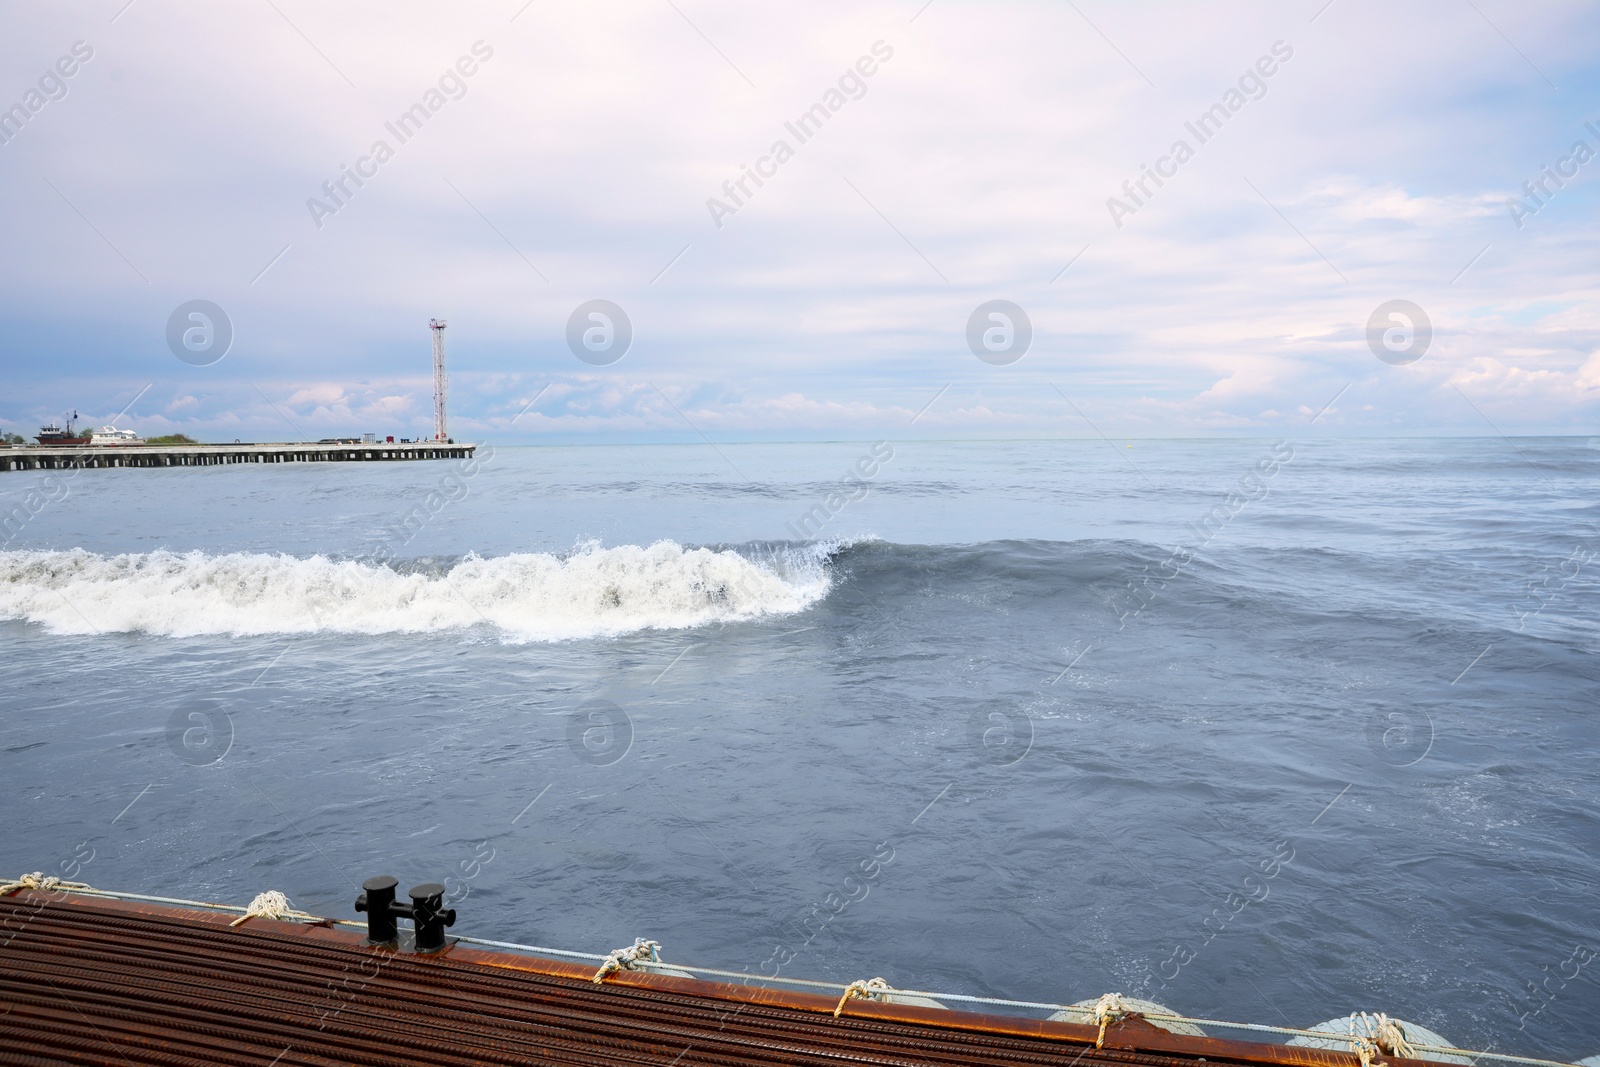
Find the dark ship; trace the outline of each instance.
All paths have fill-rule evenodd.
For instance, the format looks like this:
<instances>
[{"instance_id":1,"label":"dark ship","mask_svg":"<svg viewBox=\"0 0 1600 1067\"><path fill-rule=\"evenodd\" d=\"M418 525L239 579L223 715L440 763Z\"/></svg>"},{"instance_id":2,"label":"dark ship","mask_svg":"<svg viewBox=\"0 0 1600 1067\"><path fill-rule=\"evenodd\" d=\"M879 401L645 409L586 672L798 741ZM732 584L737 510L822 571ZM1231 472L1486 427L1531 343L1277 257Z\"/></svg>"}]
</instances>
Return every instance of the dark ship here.
<instances>
[{"instance_id":1,"label":"dark ship","mask_svg":"<svg viewBox=\"0 0 1600 1067\"><path fill-rule=\"evenodd\" d=\"M88 444L92 438L90 433L78 431L73 424L78 414L74 411L72 417L68 418L65 430L52 422L42 427L35 438L41 446L71 446Z\"/></svg>"}]
</instances>

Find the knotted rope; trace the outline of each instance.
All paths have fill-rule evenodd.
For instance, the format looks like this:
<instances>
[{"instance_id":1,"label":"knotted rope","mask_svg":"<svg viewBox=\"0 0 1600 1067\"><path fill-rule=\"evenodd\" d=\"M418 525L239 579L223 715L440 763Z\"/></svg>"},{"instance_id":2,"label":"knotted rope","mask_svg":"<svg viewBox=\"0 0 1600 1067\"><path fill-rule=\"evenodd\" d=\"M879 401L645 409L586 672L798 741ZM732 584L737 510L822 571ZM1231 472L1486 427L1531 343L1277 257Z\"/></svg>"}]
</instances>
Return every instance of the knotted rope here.
<instances>
[{"instance_id":1,"label":"knotted rope","mask_svg":"<svg viewBox=\"0 0 1600 1067\"><path fill-rule=\"evenodd\" d=\"M1126 1015L1127 1011L1120 994L1108 993L1100 997L1092 1009L1093 1021L1100 1026L1095 1048L1102 1048L1107 1027L1113 1022L1118 1021Z\"/></svg>"},{"instance_id":2,"label":"knotted rope","mask_svg":"<svg viewBox=\"0 0 1600 1067\"><path fill-rule=\"evenodd\" d=\"M847 986L836 1007L833 1014L836 1019L840 1016L847 1002L854 997L860 997L868 999L882 999L879 995L892 989L882 977L876 977L869 980L859 980L851 983Z\"/></svg>"},{"instance_id":3,"label":"knotted rope","mask_svg":"<svg viewBox=\"0 0 1600 1067\"><path fill-rule=\"evenodd\" d=\"M230 926L238 926L252 918L262 918L274 920L304 920L317 921L317 917L293 909L286 895L277 890L267 890L257 895L248 905L244 914L232 922Z\"/></svg>"},{"instance_id":4,"label":"knotted rope","mask_svg":"<svg viewBox=\"0 0 1600 1067\"><path fill-rule=\"evenodd\" d=\"M1350 1036L1350 1048L1359 1058L1361 1067L1388 1067L1388 1065L1381 1062L1375 1062L1375 1058L1379 1050L1368 1036L1352 1032Z\"/></svg>"},{"instance_id":5,"label":"knotted rope","mask_svg":"<svg viewBox=\"0 0 1600 1067\"><path fill-rule=\"evenodd\" d=\"M1393 1055L1406 1058L1416 1058L1406 1039L1403 1029L1397 1021L1392 1021L1383 1013L1377 1013L1376 1018L1376 1041L1380 1048Z\"/></svg>"},{"instance_id":6,"label":"knotted rope","mask_svg":"<svg viewBox=\"0 0 1600 1067\"><path fill-rule=\"evenodd\" d=\"M618 949L609 953L592 979L595 984L600 984L611 974L619 970L633 970L638 962L645 960L652 962L659 962L661 945L656 941L637 938L631 947Z\"/></svg>"},{"instance_id":7,"label":"knotted rope","mask_svg":"<svg viewBox=\"0 0 1600 1067\"><path fill-rule=\"evenodd\" d=\"M21 889L42 889L86 890L91 888L88 884L63 880L55 876L48 876L39 871L21 875L18 879L0 886L0 897L8 896Z\"/></svg>"},{"instance_id":8,"label":"knotted rope","mask_svg":"<svg viewBox=\"0 0 1600 1067\"><path fill-rule=\"evenodd\" d=\"M1368 1016L1365 1012L1351 1014L1349 1022L1350 1044L1352 1052L1356 1053L1363 1067L1387 1067L1387 1065L1376 1061L1376 1056L1381 1052L1405 1058L1415 1058L1415 1053L1408 1044L1402 1027L1383 1013L1377 1013L1375 1017ZM1358 1031L1358 1014L1360 1027Z\"/></svg>"}]
</instances>

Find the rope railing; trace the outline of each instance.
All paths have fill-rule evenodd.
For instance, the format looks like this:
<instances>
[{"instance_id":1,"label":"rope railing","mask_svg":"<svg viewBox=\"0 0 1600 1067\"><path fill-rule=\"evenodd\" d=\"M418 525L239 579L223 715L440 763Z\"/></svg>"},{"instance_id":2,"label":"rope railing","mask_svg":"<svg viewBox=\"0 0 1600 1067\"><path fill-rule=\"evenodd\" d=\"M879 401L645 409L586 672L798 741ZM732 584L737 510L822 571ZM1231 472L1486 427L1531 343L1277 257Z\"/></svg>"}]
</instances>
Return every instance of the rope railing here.
<instances>
[{"instance_id":1,"label":"rope railing","mask_svg":"<svg viewBox=\"0 0 1600 1067\"><path fill-rule=\"evenodd\" d=\"M234 905L222 903L100 889L87 886L80 886L69 890L64 887L58 888L57 892L69 892L73 895L95 896L228 912L244 915L249 914L251 905ZM366 923L361 921L305 916L321 924L337 925L366 929Z\"/></svg>"},{"instance_id":2,"label":"rope railing","mask_svg":"<svg viewBox=\"0 0 1600 1067\"><path fill-rule=\"evenodd\" d=\"M1143 1018L1152 1022L1179 1022L1198 1026L1311 1039L1324 1043L1347 1041L1347 1035L1317 1030L1228 1021L1173 1014L1141 1013ZM944 992L894 988L889 994L977 1005L1054 1012L1086 1009L1066 1003L1028 1001ZM236 905L92 888L78 883L60 883L53 888L58 892L247 914L250 906ZM671 966L692 972L696 975L740 980L745 983L789 985L845 994L852 984L782 977L676 963ZM1410 1051L1542 1067L1576 1067L1568 1062L1494 1052L1408 1042ZM520 952L534 956L564 958L603 963L612 957L606 954L589 953L459 935L458 942ZM320 923L366 930L364 921L308 917ZM0 885L12 884L25 887L22 879L0 879ZM644 961L639 969L648 971L651 961Z\"/></svg>"}]
</instances>

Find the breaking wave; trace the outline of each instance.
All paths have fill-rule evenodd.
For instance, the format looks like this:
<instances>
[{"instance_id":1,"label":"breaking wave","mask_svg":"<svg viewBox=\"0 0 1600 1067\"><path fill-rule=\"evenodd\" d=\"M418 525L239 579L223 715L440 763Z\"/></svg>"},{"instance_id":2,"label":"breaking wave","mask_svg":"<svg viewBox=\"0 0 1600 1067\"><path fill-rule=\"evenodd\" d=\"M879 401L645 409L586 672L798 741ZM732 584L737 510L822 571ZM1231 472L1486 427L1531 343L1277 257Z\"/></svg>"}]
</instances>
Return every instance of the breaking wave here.
<instances>
[{"instance_id":1,"label":"breaking wave","mask_svg":"<svg viewBox=\"0 0 1600 1067\"><path fill-rule=\"evenodd\" d=\"M828 592L827 550L775 550L756 560L729 549L687 548L665 540L646 547L585 545L566 557L536 552L485 558L469 555L445 566L398 568L359 561L262 553L154 552L104 556L84 551L0 551L0 618L25 619L62 634L140 632L171 637L335 632L361 634L423 633L490 625L510 641L546 641L613 636L646 629L674 629L799 612Z\"/></svg>"}]
</instances>

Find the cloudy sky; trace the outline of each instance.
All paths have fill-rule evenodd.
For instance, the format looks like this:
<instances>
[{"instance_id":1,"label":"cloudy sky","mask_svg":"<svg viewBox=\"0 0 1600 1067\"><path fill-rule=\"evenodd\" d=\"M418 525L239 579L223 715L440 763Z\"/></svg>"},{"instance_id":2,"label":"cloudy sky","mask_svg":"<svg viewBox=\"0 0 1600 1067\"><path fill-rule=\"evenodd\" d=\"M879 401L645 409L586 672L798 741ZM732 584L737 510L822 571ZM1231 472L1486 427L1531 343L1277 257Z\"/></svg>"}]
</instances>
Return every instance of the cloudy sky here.
<instances>
[{"instance_id":1,"label":"cloudy sky","mask_svg":"<svg viewBox=\"0 0 1600 1067\"><path fill-rule=\"evenodd\" d=\"M429 318L447 318L452 434L501 442L925 436L1243 435L1338 434L1600 433L1600 314L1594 305L1600 10L1575 2L1314 0L1264 4L898 2L771 4L676 0L558 5L539 0L451 5L248 0L222 5L86 0L9 11L0 52L0 209L4 214L0 429L25 432L72 409L142 431L253 441L432 431ZM573 354L567 326L580 305L600 298L623 309L633 336L620 360L597 366ZM233 337L220 361L174 355L167 322L193 299L221 307ZM1026 352L981 360L969 346L969 319L988 300L1012 301L1032 324ZM1395 299L1420 307L1427 324L1385 317L1370 335L1373 313Z\"/></svg>"}]
</instances>

